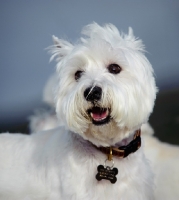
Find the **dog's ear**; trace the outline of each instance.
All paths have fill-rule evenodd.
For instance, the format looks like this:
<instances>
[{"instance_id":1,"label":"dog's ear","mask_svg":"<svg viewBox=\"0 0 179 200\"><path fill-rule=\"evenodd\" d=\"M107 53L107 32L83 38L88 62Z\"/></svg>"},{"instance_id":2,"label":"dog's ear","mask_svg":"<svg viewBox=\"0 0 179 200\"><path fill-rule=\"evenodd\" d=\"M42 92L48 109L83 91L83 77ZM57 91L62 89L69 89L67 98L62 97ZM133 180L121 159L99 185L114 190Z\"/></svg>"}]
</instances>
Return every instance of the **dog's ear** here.
<instances>
[{"instance_id":1,"label":"dog's ear","mask_svg":"<svg viewBox=\"0 0 179 200\"><path fill-rule=\"evenodd\" d=\"M127 45L128 46L133 49L141 51L145 51L145 47L142 41L142 40L139 39L135 37L133 33L133 30L130 26L128 29L128 34L126 35L124 35L124 40L126 41Z\"/></svg>"},{"instance_id":2,"label":"dog's ear","mask_svg":"<svg viewBox=\"0 0 179 200\"><path fill-rule=\"evenodd\" d=\"M54 44L55 45L53 45L48 48L50 53L52 54L51 59L50 57L50 61L54 60L55 57L57 62L61 60L61 59L70 53L74 46L70 43L67 41L60 39L57 37L53 35L52 37Z\"/></svg>"}]
</instances>

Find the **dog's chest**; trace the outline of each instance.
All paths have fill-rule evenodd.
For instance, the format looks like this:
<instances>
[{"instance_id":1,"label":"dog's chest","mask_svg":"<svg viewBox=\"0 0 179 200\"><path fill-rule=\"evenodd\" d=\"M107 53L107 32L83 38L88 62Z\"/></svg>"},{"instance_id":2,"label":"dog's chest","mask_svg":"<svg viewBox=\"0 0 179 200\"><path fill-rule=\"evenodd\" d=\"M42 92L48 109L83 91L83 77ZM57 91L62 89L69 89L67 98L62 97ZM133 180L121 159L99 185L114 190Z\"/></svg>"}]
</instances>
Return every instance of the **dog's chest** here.
<instances>
[{"instance_id":1,"label":"dog's chest","mask_svg":"<svg viewBox=\"0 0 179 200\"><path fill-rule=\"evenodd\" d=\"M124 159L114 159L115 163L114 165L118 170L118 174L116 175L117 181L113 184L108 180L103 179L99 181L95 178L98 173L97 167L105 162L106 156L98 152L93 153L88 155L87 151L81 151L77 154L73 149L73 152L67 152L66 158L63 159L60 165L60 172L59 176L60 180L59 193L62 199L107 199L119 199L132 200L130 199L143 200L152 199L152 189L145 184L147 177L151 175L147 174L143 174L139 175L143 167L146 167L145 164L141 164L136 162L134 156ZM141 160L142 162L144 163L146 162Z\"/></svg>"}]
</instances>

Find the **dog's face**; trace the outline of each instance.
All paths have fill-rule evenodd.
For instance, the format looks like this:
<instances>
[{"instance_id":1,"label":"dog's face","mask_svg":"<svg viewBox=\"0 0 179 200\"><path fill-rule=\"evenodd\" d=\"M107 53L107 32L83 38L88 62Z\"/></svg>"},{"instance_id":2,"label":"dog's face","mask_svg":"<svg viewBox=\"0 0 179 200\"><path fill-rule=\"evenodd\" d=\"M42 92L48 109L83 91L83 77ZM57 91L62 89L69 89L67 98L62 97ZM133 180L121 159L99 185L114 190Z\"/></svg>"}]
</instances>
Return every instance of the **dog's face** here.
<instances>
[{"instance_id":1,"label":"dog's face","mask_svg":"<svg viewBox=\"0 0 179 200\"><path fill-rule=\"evenodd\" d=\"M122 140L130 132L135 130L141 126L141 124L147 121L149 116L152 111L156 94L156 88L151 65L143 54L143 45L141 41L134 38L131 28L128 35L120 35L116 27L110 24L102 27L95 23L85 27L83 33L86 37L81 39L80 43L74 46L66 41L60 40L54 36L55 45L51 48L52 58L57 57L57 71L59 78L59 84L56 90L56 110L59 120L69 129L79 134L84 138L89 140L95 144L105 146L112 145Z\"/></svg>"}]
</instances>

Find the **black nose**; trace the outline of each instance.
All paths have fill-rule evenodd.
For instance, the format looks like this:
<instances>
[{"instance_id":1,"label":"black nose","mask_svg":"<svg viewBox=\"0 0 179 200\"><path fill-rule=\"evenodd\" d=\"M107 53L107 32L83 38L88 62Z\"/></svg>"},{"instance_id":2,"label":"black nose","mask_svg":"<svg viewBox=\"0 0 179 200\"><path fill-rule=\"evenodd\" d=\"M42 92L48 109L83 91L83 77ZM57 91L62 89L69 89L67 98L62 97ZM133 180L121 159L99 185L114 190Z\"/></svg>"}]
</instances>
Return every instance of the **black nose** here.
<instances>
[{"instance_id":1,"label":"black nose","mask_svg":"<svg viewBox=\"0 0 179 200\"><path fill-rule=\"evenodd\" d=\"M100 100L102 95L102 89L100 87L96 86L94 88L92 87L87 88L84 92L84 96L87 101L91 101L91 102Z\"/></svg>"}]
</instances>

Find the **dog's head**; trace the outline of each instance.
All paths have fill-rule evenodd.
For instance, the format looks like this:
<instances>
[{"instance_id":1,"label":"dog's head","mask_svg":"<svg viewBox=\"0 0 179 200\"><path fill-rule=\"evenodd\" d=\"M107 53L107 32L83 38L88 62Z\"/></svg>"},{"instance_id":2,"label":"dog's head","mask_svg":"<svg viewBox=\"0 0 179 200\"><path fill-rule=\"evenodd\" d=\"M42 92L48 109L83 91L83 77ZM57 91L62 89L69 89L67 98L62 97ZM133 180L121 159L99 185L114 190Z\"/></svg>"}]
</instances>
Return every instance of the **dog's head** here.
<instances>
[{"instance_id":1,"label":"dog's head","mask_svg":"<svg viewBox=\"0 0 179 200\"><path fill-rule=\"evenodd\" d=\"M108 24L102 27L95 23L85 26L82 32L84 36L77 45L73 45L67 41L61 40L56 37L53 38L55 44L51 47L52 59L56 56L57 64L58 83L56 91L56 110L59 120L70 130L79 134L84 138L89 140L98 146L101 145L105 146L112 145L121 140L134 130L138 129L141 125L147 121L149 116L153 109L157 88L156 90L155 81L153 77L153 70L150 63L144 55L144 46L141 40L137 40L134 36L131 27L127 35L121 34L113 24Z\"/></svg>"}]
</instances>

